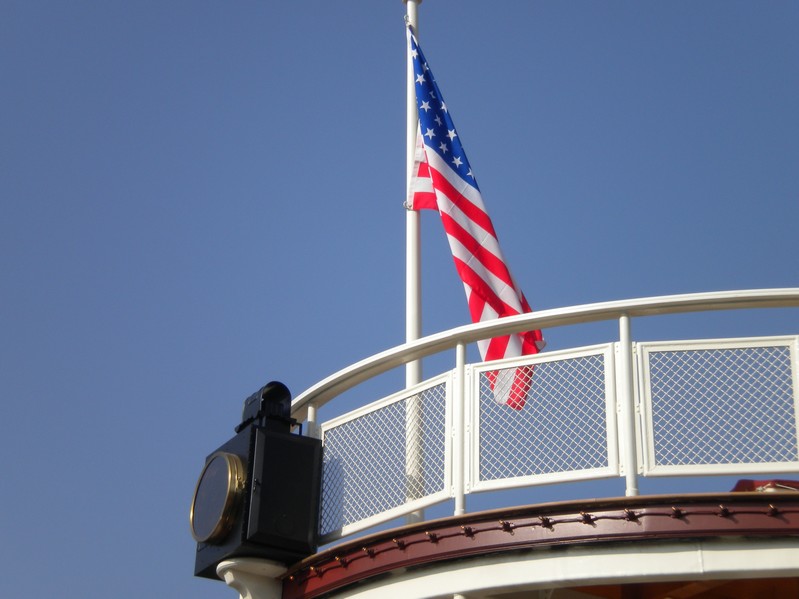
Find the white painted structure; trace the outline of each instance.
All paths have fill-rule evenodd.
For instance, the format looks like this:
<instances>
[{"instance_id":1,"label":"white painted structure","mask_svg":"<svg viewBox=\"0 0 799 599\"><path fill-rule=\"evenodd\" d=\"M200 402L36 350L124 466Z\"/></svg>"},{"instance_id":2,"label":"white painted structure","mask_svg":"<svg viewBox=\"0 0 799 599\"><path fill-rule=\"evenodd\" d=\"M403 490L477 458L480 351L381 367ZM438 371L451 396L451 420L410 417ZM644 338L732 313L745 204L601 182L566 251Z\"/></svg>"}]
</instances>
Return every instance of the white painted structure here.
<instances>
[{"instance_id":1,"label":"white painted structure","mask_svg":"<svg viewBox=\"0 0 799 599\"><path fill-rule=\"evenodd\" d=\"M470 599L487 599L500 596L522 597L556 599L586 599L596 596L568 588L593 585L680 580L702 581L724 579L777 577L796 577L799 573L799 542L783 540L776 542L771 540L722 543L713 542L657 543L613 545L598 549L594 547L574 547L552 552L532 552L509 559L506 555L499 554L462 562L438 564L415 571L398 573L389 580L380 580L340 595L354 599L385 599L389 597L448 597L459 594Z\"/></svg>"},{"instance_id":2,"label":"white painted structure","mask_svg":"<svg viewBox=\"0 0 799 599\"><path fill-rule=\"evenodd\" d=\"M772 289L679 295L600 303L549 310L461 327L406 343L345 368L300 394L292 404L292 414L325 442L321 530L324 543L344 543L368 529L446 501L453 501L455 517L465 515L468 494L600 478L624 477L623 493L632 498L639 494L639 477L724 474L761 476L799 472L799 312L790 311L783 336L638 343L632 339L631 320L659 315L736 309L799 308L799 289ZM714 597L702 594L727 579L799 579L799 538L776 535L745 539L711 537L676 539L638 539L633 543L580 544L525 551L507 551L398 569L324 594L339 597L483 597L574 599L601 596L574 587L680 580L696 585L673 597ZM497 335L609 320L618 321L619 338L607 343L550 352L506 362L466 364L466 345ZM355 386L390 370L451 349L455 354L454 369L322 421L318 415ZM245 599L281 598L282 565L244 558L221 563L219 575ZM534 366L533 385L527 406L519 412L495 403L485 383L486 371ZM502 444L495 442L497 430L502 432Z\"/></svg>"}]
</instances>

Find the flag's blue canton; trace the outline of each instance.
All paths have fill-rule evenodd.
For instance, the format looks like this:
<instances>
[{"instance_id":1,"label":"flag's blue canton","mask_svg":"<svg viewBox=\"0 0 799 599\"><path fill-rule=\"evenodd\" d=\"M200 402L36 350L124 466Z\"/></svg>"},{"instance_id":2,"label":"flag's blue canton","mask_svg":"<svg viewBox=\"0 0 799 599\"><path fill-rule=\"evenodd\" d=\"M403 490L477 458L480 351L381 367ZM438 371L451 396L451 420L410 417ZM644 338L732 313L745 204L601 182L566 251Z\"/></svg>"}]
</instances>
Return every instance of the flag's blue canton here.
<instances>
[{"instance_id":1,"label":"flag's blue canton","mask_svg":"<svg viewBox=\"0 0 799 599\"><path fill-rule=\"evenodd\" d=\"M455 170L463 180L477 189L477 184L445 103L427 63L414 35L411 35L411 45L416 83L415 87L420 126L426 147L433 150Z\"/></svg>"}]
</instances>

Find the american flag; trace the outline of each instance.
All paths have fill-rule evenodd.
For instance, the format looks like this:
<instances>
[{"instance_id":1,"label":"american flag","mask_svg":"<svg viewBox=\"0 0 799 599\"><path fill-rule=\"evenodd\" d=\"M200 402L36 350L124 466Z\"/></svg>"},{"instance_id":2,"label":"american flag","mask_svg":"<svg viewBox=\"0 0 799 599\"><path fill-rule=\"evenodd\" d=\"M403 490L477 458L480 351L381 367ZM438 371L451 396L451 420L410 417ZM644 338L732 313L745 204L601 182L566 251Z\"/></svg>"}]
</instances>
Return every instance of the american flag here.
<instances>
[{"instance_id":1,"label":"american flag","mask_svg":"<svg viewBox=\"0 0 799 599\"><path fill-rule=\"evenodd\" d=\"M472 321L479 322L532 311L530 306L511 275L499 246L496 233L484 206L477 184L446 105L410 26L408 26L409 49L413 60L419 123L413 176L409 189L409 209L437 209L441 217L459 275L463 282ZM523 408L531 383L532 365L516 368L489 372L488 377L496 400L516 409ZM483 361L537 354L545 345L540 330L480 341L478 345Z\"/></svg>"}]
</instances>

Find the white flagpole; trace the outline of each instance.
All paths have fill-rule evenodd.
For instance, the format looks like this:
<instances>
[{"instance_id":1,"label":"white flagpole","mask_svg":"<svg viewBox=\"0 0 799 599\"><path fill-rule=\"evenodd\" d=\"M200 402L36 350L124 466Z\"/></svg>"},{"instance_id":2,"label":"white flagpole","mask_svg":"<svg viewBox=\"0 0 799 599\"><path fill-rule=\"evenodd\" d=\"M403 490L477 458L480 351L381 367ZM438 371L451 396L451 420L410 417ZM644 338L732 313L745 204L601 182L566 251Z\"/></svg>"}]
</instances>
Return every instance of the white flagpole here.
<instances>
[{"instance_id":1,"label":"white flagpole","mask_svg":"<svg viewBox=\"0 0 799 599\"><path fill-rule=\"evenodd\" d=\"M411 342L421 337L421 273L420 216L419 211L407 209L406 214L406 342ZM407 486L406 501L412 501L419 496L423 488L421 432L422 428L422 408L419 397L408 399L406 418L406 470ZM413 61L408 48L407 52L406 143L406 172L407 178L406 197L409 197L411 180L412 182L418 122ZM411 387L421 382L422 376L421 361L417 360L406 364L406 387ZM415 31L418 31L418 6L423 0L404 0L406 7L406 18ZM417 510L406 515L406 523L410 524L422 521L424 517L424 510Z\"/></svg>"},{"instance_id":2,"label":"white flagpole","mask_svg":"<svg viewBox=\"0 0 799 599\"><path fill-rule=\"evenodd\" d=\"M421 337L421 287L420 212L415 210L406 210L406 342L411 342ZM409 191L413 173L418 118L415 93L415 81L412 58L408 52L407 60L406 135L406 155L407 191ZM421 382L421 361L415 361L406 364L406 386L409 387ZM418 6L422 0L405 0L407 18L414 31L418 31Z\"/></svg>"}]
</instances>

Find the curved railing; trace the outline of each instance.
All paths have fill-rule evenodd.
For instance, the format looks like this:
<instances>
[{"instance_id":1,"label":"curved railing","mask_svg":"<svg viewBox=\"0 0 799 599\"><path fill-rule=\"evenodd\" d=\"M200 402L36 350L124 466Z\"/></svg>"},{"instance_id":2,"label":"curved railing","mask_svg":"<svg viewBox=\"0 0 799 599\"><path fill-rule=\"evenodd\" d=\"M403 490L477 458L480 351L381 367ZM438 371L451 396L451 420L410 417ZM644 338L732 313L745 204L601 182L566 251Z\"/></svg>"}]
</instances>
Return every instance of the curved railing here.
<instances>
[{"instance_id":1,"label":"curved railing","mask_svg":"<svg viewBox=\"0 0 799 599\"><path fill-rule=\"evenodd\" d=\"M799 307L799 289L772 289L667 296L601 303L549 310L460 327L382 352L337 372L299 395L291 405L294 418L308 422L308 428L325 442L321 530L324 543L453 498L456 514L463 513L468 493L551 483L625 476L627 495L638 494L638 477L701 474L789 472L799 471L799 336L669 342L633 343L630 334L630 319L647 316L734 309ZM517 332L610 320L619 321L619 341L491 363L466 364L466 346L479 340ZM325 422L317 422L319 408L355 386L406 363L455 348L455 369ZM520 411L495 403L491 383L496 371L533 368L533 380L526 405Z\"/></svg>"}]
</instances>

